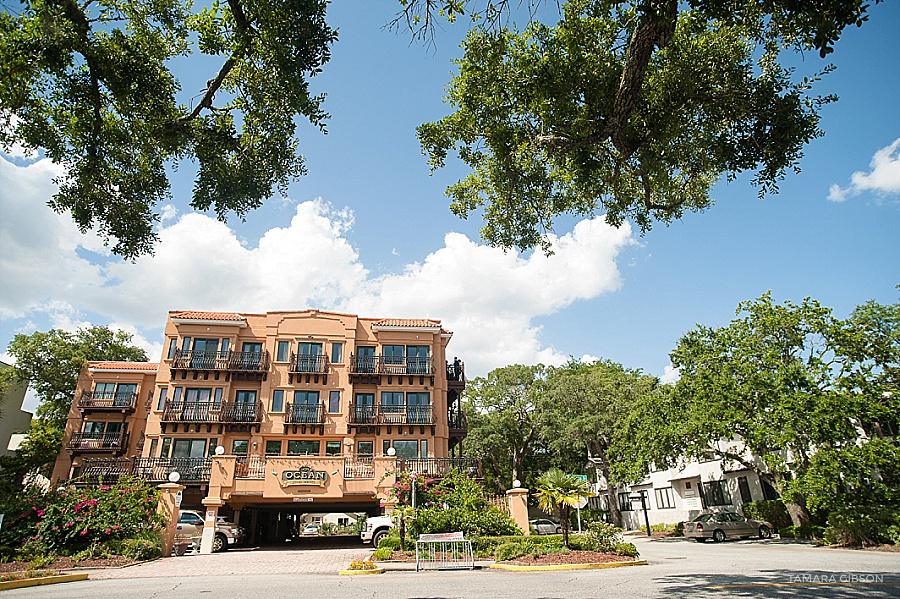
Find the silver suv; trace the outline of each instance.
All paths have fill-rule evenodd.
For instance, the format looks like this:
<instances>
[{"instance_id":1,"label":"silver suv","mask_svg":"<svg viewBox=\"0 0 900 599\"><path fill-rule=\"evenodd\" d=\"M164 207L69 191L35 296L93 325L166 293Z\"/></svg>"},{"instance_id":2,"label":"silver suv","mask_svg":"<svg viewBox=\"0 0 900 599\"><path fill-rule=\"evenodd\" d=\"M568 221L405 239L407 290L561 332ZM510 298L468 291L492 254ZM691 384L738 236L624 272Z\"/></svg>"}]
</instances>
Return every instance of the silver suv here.
<instances>
[{"instance_id":1,"label":"silver suv","mask_svg":"<svg viewBox=\"0 0 900 599\"><path fill-rule=\"evenodd\" d=\"M242 543L245 536L245 529L237 524L227 521L222 517L218 517L216 525L216 530L213 542L213 552L223 551L229 547ZM199 541L202 536L204 521L201 512L192 510L180 510L176 530L176 535L182 537L191 537L195 546L199 546Z\"/></svg>"}]
</instances>

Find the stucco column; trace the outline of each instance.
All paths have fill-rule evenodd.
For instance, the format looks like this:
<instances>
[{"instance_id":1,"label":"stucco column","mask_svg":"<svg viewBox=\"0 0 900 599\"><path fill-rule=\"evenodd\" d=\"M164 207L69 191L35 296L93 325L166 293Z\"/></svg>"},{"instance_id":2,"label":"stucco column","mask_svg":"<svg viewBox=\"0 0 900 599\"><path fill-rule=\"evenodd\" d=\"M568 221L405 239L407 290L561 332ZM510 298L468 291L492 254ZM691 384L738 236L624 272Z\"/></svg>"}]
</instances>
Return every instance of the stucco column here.
<instances>
[{"instance_id":1,"label":"stucco column","mask_svg":"<svg viewBox=\"0 0 900 599\"><path fill-rule=\"evenodd\" d=\"M204 527L202 534L200 549L200 554L212 554L213 542L216 531L216 524L218 512L218 508L225 502L220 499L207 497L201 501L206 508L205 513Z\"/></svg>"},{"instance_id":2,"label":"stucco column","mask_svg":"<svg viewBox=\"0 0 900 599\"><path fill-rule=\"evenodd\" d=\"M171 557L175 536L178 517L178 507L176 504L176 499L178 492L183 491L185 486L174 483L165 483L158 486L161 492L158 503L158 510L164 517L166 521L166 525L161 536L162 543L163 557Z\"/></svg>"},{"instance_id":3,"label":"stucco column","mask_svg":"<svg viewBox=\"0 0 900 599\"><path fill-rule=\"evenodd\" d=\"M525 535L530 535L530 529L527 505L528 489L517 488L506 491L510 515L513 520L523 531Z\"/></svg>"},{"instance_id":4,"label":"stucco column","mask_svg":"<svg viewBox=\"0 0 900 599\"><path fill-rule=\"evenodd\" d=\"M384 515L388 516L391 515L396 507L397 503L395 500L387 500L387 499L383 501Z\"/></svg>"}]
</instances>

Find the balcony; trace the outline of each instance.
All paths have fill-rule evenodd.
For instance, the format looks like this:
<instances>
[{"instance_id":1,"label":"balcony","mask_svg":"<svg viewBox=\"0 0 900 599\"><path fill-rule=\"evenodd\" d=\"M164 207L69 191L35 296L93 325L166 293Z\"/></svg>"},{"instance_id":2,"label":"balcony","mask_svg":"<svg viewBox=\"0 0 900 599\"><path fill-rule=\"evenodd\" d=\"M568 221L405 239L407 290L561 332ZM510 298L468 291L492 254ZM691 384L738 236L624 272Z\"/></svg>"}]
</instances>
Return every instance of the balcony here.
<instances>
[{"instance_id":1,"label":"balcony","mask_svg":"<svg viewBox=\"0 0 900 599\"><path fill-rule=\"evenodd\" d=\"M376 405L360 404L351 404L348 424L348 428L360 428L373 429L376 433L380 432L381 427L387 427L387 433L391 433L395 425L400 433L406 426L411 435L414 431L415 427L419 426L421 434L425 432L425 427L430 426L434 435L435 421L433 405L409 405L405 404L391 405L380 404Z\"/></svg>"},{"instance_id":2,"label":"balcony","mask_svg":"<svg viewBox=\"0 0 900 599\"><path fill-rule=\"evenodd\" d=\"M130 413L135 411L138 395L136 392L112 392L82 391L81 395L78 401L78 408L83 412L113 412Z\"/></svg>"},{"instance_id":3,"label":"balcony","mask_svg":"<svg viewBox=\"0 0 900 599\"><path fill-rule=\"evenodd\" d=\"M323 402L315 404L295 404L290 402L286 404L286 411L284 417L284 434L288 433L290 427L295 435L299 429L301 433L307 432L307 426L313 433L317 428L320 434L324 434L325 406Z\"/></svg>"},{"instance_id":4,"label":"balcony","mask_svg":"<svg viewBox=\"0 0 900 599\"><path fill-rule=\"evenodd\" d=\"M165 404L161 421L162 433L166 432L168 425L172 425L172 432L178 432L179 424L184 425L184 431L188 432L192 426L196 426L196 431L200 432L201 425L206 425L207 432L211 432L215 424L220 434L224 431L250 431L254 426L259 433L263 409L261 401L251 402L196 402L174 401L168 400Z\"/></svg>"},{"instance_id":5,"label":"balcony","mask_svg":"<svg viewBox=\"0 0 900 599\"><path fill-rule=\"evenodd\" d=\"M464 363L457 359L452 363L446 361L446 374L448 385L448 389L453 390L460 391L464 390L466 381Z\"/></svg>"},{"instance_id":6,"label":"balcony","mask_svg":"<svg viewBox=\"0 0 900 599\"><path fill-rule=\"evenodd\" d=\"M176 349L173 358L171 368L171 376L173 381L180 370L182 379L186 379L189 371L195 380L201 377L206 381L211 373L216 381L221 374L225 374L225 380L266 380L269 364L269 354L267 350L260 351L240 352L231 350L223 351L191 350Z\"/></svg>"},{"instance_id":7,"label":"balcony","mask_svg":"<svg viewBox=\"0 0 900 599\"><path fill-rule=\"evenodd\" d=\"M327 356L320 354L296 354L292 352L291 354L289 370L289 383L293 384L295 376L298 383L305 374L307 384L314 378L314 382L318 383L320 374L322 377L322 382L327 384L327 373L329 365Z\"/></svg>"},{"instance_id":8,"label":"balcony","mask_svg":"<svg viewBox=\"0 0 900 599\"><path fill-rule=\"evenodd\" d=\"M481 459L474 457L444 458L413 458L397 457L397 471L412 473L433 478L441 478L445 476L452 470L459 471L477 479L482 479Z\"/></svg>"},{"instance_id":9,"label":"balcony","mask_svg":"<svg viewBox=\"0 0 900 599\"><path fill-rule=\"evenodd\" d=\"M117 432L113 433L74 433L67 443L66 449L74 454L91 453L111 453L118 454L127 450L128 437L128 433Z\"/></svg>"},{"instance_id":10,"label":"balcony","mask_svg":"<svg viewBox=\"0 0 900 599\"><path fill-rule=\"evenodd\" d=\"M426 357L380 356L382 355L364 356L351 354L349 374L352 382L366 384L380 384L382 377L387 376L389 385L393 382L393 377L409 377L409 384L413 384L414 378L419 377L419 384L425 384L426 377L433 386L435 373L433 358Z\"/></svg>"},{"instance_id":11,"label":"balcony","mask_svg":"<svg viewBox=\"0 0 900 599\"><path fill-rule=\"evenodd\" d=\"M176 471L180 474L180 484L196 484L209 481L211 460L207 458L153 458L133 457L131 458L84 458L80 475L68 481L59 481L69 484L82 485L113 484L124 476L134 476L142 478L152 483L168 482L169 473Z\"/></svg>"}]
</instances>

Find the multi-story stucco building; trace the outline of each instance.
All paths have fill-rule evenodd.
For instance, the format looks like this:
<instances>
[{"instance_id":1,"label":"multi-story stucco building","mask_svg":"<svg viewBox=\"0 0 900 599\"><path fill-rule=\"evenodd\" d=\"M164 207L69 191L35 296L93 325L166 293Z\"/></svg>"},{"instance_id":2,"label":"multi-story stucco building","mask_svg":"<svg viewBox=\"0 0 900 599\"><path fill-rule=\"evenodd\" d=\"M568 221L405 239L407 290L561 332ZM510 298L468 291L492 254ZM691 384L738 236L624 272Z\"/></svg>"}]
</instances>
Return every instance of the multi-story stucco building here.
<instances>
[{"instance_id":1,"label":"multi-story stucco building","mask_svg":"<svg viewBox=\"0 0 900 599\"><path fill-rule=\"evenodd\" d=\"M376 511L397 467L436 475L450 467L478 468L459 457L466 427L459 400L466 383L461 362L446 352L452 334L433 319L366 319L350 314L305 310L254 314L186 311L171 311L166 325L163 355L158 363L90 362L82 373L71 408L63 448L54 468L54 479L109 480L126 473L163 483L174 470L185 486L183 506L221 509L270 541L283 538L298 513Z\"/></svg>"}]
</instances>

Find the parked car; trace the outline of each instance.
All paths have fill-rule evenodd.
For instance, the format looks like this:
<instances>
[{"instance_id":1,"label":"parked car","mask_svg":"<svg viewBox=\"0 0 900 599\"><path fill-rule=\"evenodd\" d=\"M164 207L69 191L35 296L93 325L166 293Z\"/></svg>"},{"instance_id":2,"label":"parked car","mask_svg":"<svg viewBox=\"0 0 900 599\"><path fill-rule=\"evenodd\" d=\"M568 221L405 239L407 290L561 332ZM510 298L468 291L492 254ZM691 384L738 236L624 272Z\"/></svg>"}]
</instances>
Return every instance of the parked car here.
<instances>
[{"instance_id":1,"label":"parked car","mask_svg":"<svg viewBox=\"0 0 900 599\"><path fill-rule=\"evenodd\" d=\"M232 522L226 520L222 517L217 517L216 530L213 540L213 552L223 551L229 547L242 543L246 534L244 528ZM180 510L178 521L176 525L176 535L189 536L195 540L193 544L198 545L204 525L204 521L201 512L192 510Z\"/></svg>"},{"instance_id":2,"label":"parked car","mask_svg":"<svg viewBox=\"0 0 900 599\"><path fill-rule=\"evenodd\" d=\"M546 534L558 534L562 532L561 526L557 523L548 519L537 519L528 521L537 534L541 535Z\"/></svg>"},{"instance_id":3,"label":"parked car","mask_svg":"<svg viewBox=\"0 0 900 599\"><path fill-rule=\"evenodd\" d=\"M320 529L319 525L314 523L310 523L305 526L301 533L304 536L318 536L320 533Z\"/></svg>"},{"instance_id":4,"label":"parked car","mask_svg":"<svg viewBox=\"0 0 900 599\"><path fill-rule=\"evenodd\" d=\"M367 543L372 542L375 547L380 543L381 539L388 535L394 524L390 516L377 516L366 519L365 525L360 534L361 539L363 543Z\"/></svg>"},{"instance_id":5,"label":"parked car","mask_svg":"<svg viewBox=\"0 0 900 599\"><path fill-rule=\"evenodd\" d=\"M727 538L745 538L758 535L760 539L771 538L773 528L771 523L748 518L735 512L720 512L718 513L702 513L689 522L685 523L683 529L685 538L691 538L698 542L704 542L710 538L717 542L723 541Z\"/></svg>"}]
</instances>

